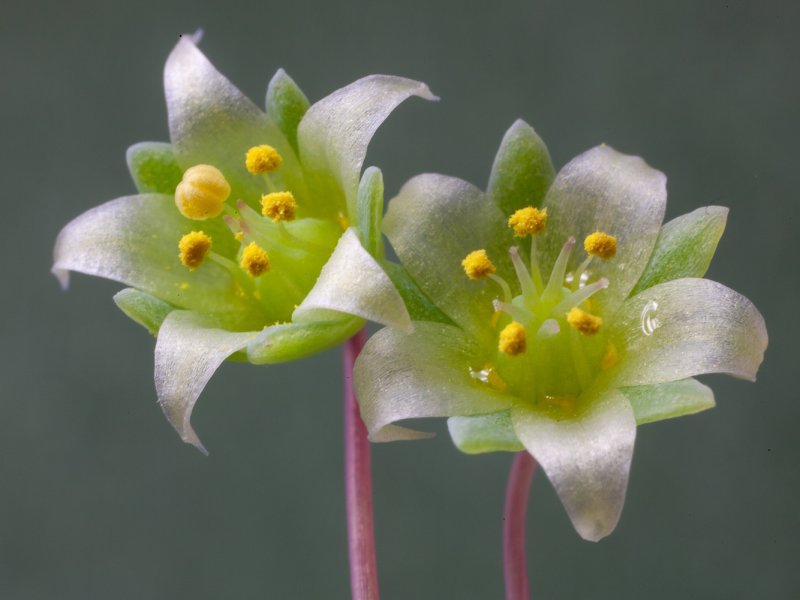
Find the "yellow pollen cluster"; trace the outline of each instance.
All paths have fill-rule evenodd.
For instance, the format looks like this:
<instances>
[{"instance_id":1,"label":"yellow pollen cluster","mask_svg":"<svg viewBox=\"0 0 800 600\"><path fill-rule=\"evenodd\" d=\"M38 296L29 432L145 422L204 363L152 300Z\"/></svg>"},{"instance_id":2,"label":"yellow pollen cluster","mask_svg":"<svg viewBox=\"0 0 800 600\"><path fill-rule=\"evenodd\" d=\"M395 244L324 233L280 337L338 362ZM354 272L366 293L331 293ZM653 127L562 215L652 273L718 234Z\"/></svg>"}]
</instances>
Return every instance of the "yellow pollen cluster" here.
<instances>
[{"instance_id":1,"label":"yellow pollen cluster","mask_svg":"<svg viewBox=\"0 0 800 600\"><path fill-rule=\"evenodd\" d=\"M495 267L488 257L487 253L483 248L470 253L463 259L462 264L466 275L473 280L479 280L484 279L490 275L494 274L496 270Z\"/></svg>"},{"instance_id":2,"label":"yellow pollen cluster","mask_svg":"<svg viewBox=\"0 0 800 600\"><path fill-rule=\"evenodd\" d=\"M566 319L569 324L579 332L584 335L594 335L599 331L602 324L602 318L597 316L592 315L576 307L566 314Z\"/></svg>"},{"instance_id":3,"label":"yellow pollen cluster","mask_svg":"<svg viewBox=\"0 0 800 600\"><path fill-rule=\"evenodd\" d=\"M525 352L527 348L527 344L526 331L523 325L517 322L512 322L505 327L501 332L499 338L498 349L502 352L510 356L516 356Z\"/></svg>"},{"instance_id":4,"label":"yellow pollen cluster","mask_svg":"<svg viewBox=\"0 0 800 600\"><path fill-rule=\"evenodd\" d=\"M513 229L516 237L525 237L537 234L544 230L547 222L547 209L540 210L534 207L530 206L517 210L508 220L508 226Z\"/></svg>"},{"instance_id":5,"label":"yellow pollen cluster","mask_svg":"<svg viewBox=\"0 0 800 600\"><path fill-rule=\"evenodd\" d=\"M596 231L585 238L584 245L585 250L589 255L598 257L606 260L614 257L616 253L616 248L617 244L616 237L599 231Z\"/></svg>"},{"instance_id":6,"label":"yellow pollen cluster","mask_svg":"<svg viewBox=\"0 0 800 600\"><path fill-rule=\"evenodd\" d=\"M347 216L343 213L339 211L336 218L339 225L342 231L347 230L350 224Z\"/></svg>"},{"instance_id":7,"label":"yellow pollen cluster","mask_svg":"<svg viewBox=\"0 0 800 600\"><path fill-rule=\"evenodd\" d=\"M261 145L250 148L246 154L245 164L248 171L252 174L261 174L273 172L279 168L282 163L283 159L276 149L268 145Z\"/></svg>"},{"instance_id":8,"label":"yellow pollen cluster","mask_svg":"<svg viewBox=\"0 0 800 600\"><path fill-rule=\"evenodd\" d=\"M194 270L201 265L211 248L212 244L212 239L202 231L192 231L181 238L179 242L179 257L182 264L190 270Z\"/></svg>"},{"instance_id":9,"label":"yellow pollen cluster","mask_svg":"<svg viewBox=\"0 0 800 600\"><path fill-rule=\"evenodd\" d=\"M224 176L218 169L210 165L200 164L187 169L175 191L175 199L176 205L181 214L188 218L195 220L203 220L216 217L222 212L224 204L231 192L231 188Z\"/></svg>"},{"instance_id":10,"label":"yellow pollen cluster","mask_svg":"<svg viewBox=\"0 0 800 600\"><path fill-rule=\"evenodd\" d=\"M254 242L252 242L244 248L240 265L244 269L253 277L257 277L270 270L270 260L266 251Z\"/></svg>"},{"instance_id":11,"label":"yellow pollen cluster","mask_svg":"<svg viewBox=\"0 0 800 600\"><path fill-rule=\"evenodd\" d=\"M263 216L270 218L273 222L290 221L296 219L296 212L297 204L293 194L289 191L281 191L267 194L263 196L261 200Z\"/></svg>"}]
</instances>

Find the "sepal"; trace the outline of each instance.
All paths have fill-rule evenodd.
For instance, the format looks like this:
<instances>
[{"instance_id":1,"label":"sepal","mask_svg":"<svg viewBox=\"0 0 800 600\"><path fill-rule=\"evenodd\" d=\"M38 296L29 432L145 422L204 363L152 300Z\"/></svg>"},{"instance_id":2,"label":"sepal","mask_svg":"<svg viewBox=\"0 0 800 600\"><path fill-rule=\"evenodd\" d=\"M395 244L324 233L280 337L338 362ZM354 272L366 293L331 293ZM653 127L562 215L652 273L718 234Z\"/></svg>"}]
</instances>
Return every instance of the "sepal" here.
<instances>
[{"instance_id":1,"label":"sepal","mask_svg":"<svg viewBox=\"0 0 800 600\"><path fill-rule=\"evenodd\" d=\"M658 384L621 388L622 392L630 402L638 425L697 413L715 407L713 390L692 378L682 380Z\"/></svg>"},{"instance_id":2,"label":"sepal","mask_svg":"<svg viewBox=\"0 0 800 600\"><path fill-rule=\"evenodd\" d=\"M292 146L294 150L298 152L297 133L297 127L308 109L310 104L306 96L295 82L283 69L279 69L269 83L266 96L266 107L268 116L273 120Z\"/></svg>"},{"instance_id":3,"label":"sepal","mask_svg":"<svg viewBox=\"0 0 800 600\"><path fill-rule=\"evenodd\" d=\"M271 364L285 362L303 358L335 346L352 337L364 324L363 318L352 317L331 321L320 321L305 323L288 323L275 325L265 328L247 345L247 359L254 364Z\"/></svg>"},{"instance_id":4,"label":"sepal","mask_svg":"<svg viewBox=\"0 0 800 600\"><path fill-rule=\"evenodd\" d=\"M525 449L514 431L509 410L483 415L450 417L447 422L450 435L455 445L463 452L469 454L475 454L502 451L517 452Z\"/></svg>"},{"instance_id":5,"label":"sepal","mask_svg":"<svg viewBox=\"0 0 800 600\"><path fill-rule=\"evenodd\" d=\"M125 288L113 296L113 300L123 313L135 322L147 329L151 335L156 336L164 320L176 307L150 294L134 288Z\"/></svg>"},{"instance_id":6,"label":"sepal","mask_svg":"<svg viewBox=\"0 0 800 600\"><path fill-rule=\"evenodd\" d=\"M134 183L140 193L156 193L169 195L173 194L182 177L182 171L176 160L171 144L160 142L140 142L129 147L126 153L127 164Z\"/></svg>"}]
</instances>

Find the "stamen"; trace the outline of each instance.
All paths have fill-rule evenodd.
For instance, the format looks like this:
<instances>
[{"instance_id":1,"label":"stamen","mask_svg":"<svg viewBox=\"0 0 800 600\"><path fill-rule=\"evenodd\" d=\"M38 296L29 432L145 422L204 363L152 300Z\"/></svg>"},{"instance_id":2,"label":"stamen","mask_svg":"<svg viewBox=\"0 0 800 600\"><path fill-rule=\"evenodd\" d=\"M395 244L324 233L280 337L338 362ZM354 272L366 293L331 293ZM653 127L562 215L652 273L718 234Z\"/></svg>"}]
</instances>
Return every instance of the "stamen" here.
<instances>
[{"instance_id":1,"label":"stamen","mask_svg":"<svg viewBox=\"0 0 800 600\"><path fill-rule=\"evenodd\" d=\"M529 324L533 319L533 315L528 311L523 308L519 307L507 302L503 302L496 299L493 302L493 307L495 311L501 311L512 317L514 320L523 324Z\"/></svg>"},{"instance_id":2,"label":"stamen","mask_svg":"<svg viewBox=\"0 0 800 600\"><path fill-rule=\"evenodd\" d=\"M495 267L488 257L487 253L483 248L470 253L463 259L462 263L466 276L473 280L482 280L497 272Z\"/></svg>"},{"instance_id":3,"label":"stamen","mask_svg":"<svg viewBox=\"0 0 800 600\"><path fill-rule=\"evenodd\" d=\"M614 257L616 253L616 237L599 231L596 231L585 238L584 245L585 251L591 256L595 256L607 260Z\"/></svg>"},{"instance_id":4,"label":"stamen","mask_svg":"<svg viewBox=\"0 0 800 600\"><path fill-rule=\"evenodd\" d=\"M601 361L601 370L607 370L615 366L618 361L618 352L614 344L609 341L607 345L606 351Z\"/></svg>"},{"instance_id":5,"label":"stamen","mask_svg":"<svg viewBox=\"0 0 800 600\"><path fill-rule=\"evenodd\" d=\"M537 234L544 230L547 220L547 209L540 210L534 207L530 206L517 210L508 220L508 226L513 229L516 237L525 237Z\"/></svg>"},{"instance_id":6,"label":"stamen","mask_svg":"<svg viewBox=\"0 0 800 600\"><path fill-rule=\"evenodd\" d=\"M544 321L537 332L536 338L540 341L554 336L560 333L560 327L558 323L555 319L551 318Z\"/></svg>"},{"instance_id":7,"label":"stamen","mask_svg":"<svg viewBox=\"0 0 800 600\"><path fill-rule=\"evenodd\" d=\"M549 300L555 298L563 286L566 269L572 250L575 244L575 237L570 237L564 245L553 267L547 286L541 296Z\"/></svg>"},{"instance_id":8,"label":"stamen","mask_svg":"<svg viewBox=\"0 0 800 600\"><path fill-rule=\"evenodd\" d=\"M262 196L261 202L262 206L262 215L269 218L274 222L291 221L296 218L297 203L293 195L290 191L268 193Z\"/></svg>"},{"instance_id":9,"label":"stamen","mask_svg":"<svg viewBox=\"0 0 800 600\"><path fill-rule=\"evenodd\" d=\"M222 212L226 201L231 191L230 186L224 176L217 168L210 165L200 164L187 169L175 191L175 202L180 213L187 218L195 220L204 220L216 217Z\"/></svg>"},{"instance_id":10,"label":"stamen","mask_svg":"<svg viewBox=\"0 0 800 600\"><path fill-rule=\"evenodd\" d=\"M192 231L181 238L178 245L179 249L179 256L181 263L191 271L194 270L202 264L211 249L212 243L212 239L202 231Z\"/></svg>"},{"instance_id":11,"label":"stamen","mask_svg":"<svg viewBox=\"0 0 800 600\"><path fill-rule=\"evenodd\" d=\"M598 281L580 288L568 296L561 302L552 309L552 314L563 314L568 310L581 304L599 291L608 288L609 284L609 279L603 278Z\"/></svg>"},{"instance_id":12,"label":"stamen","mask_svg":"<svg viewBox=\"0 0 800 600\"><path fill-rule=\"evenodd\" d=\"M347 230L350 224L348 217L343 213L339 211L336 218L339 225L342 231Z\"/></svg>"},{"instance_id":13,"label":"stamen","mask_svg":"<svg viewBox=\"0 0 800 600\"><path fill-rule=\"evenodd\" d=\"M261 145L250 148L246 154L245 163L247 170L252 174L263 174L272 172L278 169L283 161L282 157L274 147L267 145Z\"/></svg>"},{"instance_id":14,"label":"stamen","mask_svg":"<svg viewBox=\"0 0 800 600\"><path fill-rule=\"evenodd\" d=\"M536 236L531 236L530 261L530 269L533 281L538 293L541 293L544 288L542 277L539 268L537 254L537 249Z\"/></svg>"},{"instance_id":15,"label":"stamen","mask_svg":"<svg viewBox=\"0 0 800 600\"><path fill-rule=\"evenodd\" d=\"M597 316L592 315L576 307L570 310L566 317L567 322L575 329L582 334L588 336L598 333L602 324L602 318Z\"/></svg>"},{"instance_id":16,"label":"stamen","mask_svg":"<svg viewBox=\"0 0 800 600\"><path fill-rule=\"evenodd\" d=\"M501 332L499 338L498 349L502 352L510 356L516 356L525 352L527 348L527 338L524 326L516 322L512 322L505 327Z\"/></svg>"},{"instance_id":17,"label":"stamen","mask_svg":"<svg viewBox=\"0 0 800 600\"><path fill-rule=\"evenodd\" d=\"M270 270L270 260L266 251L253 241L249 245L244 248L240 265L244 269L253 277L257 277Z\"/></svg>"},{"instance_id":18,"label":"stamen","mask_svg":"<svg viewBox=\"0 0 800 600\"><path fill-rule=\"evenodd\" d=\"M519 255L519 251L517 247L513 247L509 249L509 254L516 272L517 277L520 283L522 294L529 306L538 301L538 293L533 283L532 279Z\"/></svg>"},{"instance_id":19,"label":"stamen","mask_svg":"<svg viewBox=\"0 0 800 600\"><path fill-rule=\"evenodd\" d=\"M512 298L512 293L509 285L504 279L494 273L487 276L492 280L500 286L503 293L504 300L507 302L511 302Z\"/></svg>"}]
</instances>

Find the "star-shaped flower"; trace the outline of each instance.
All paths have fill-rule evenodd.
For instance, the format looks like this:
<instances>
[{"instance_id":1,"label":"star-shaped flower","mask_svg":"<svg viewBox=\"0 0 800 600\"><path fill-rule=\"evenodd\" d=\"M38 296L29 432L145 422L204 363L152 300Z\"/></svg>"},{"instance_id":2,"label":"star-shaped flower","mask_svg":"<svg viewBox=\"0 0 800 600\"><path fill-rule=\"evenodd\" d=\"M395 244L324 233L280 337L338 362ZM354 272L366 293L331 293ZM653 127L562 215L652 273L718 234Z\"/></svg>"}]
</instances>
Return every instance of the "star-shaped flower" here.
<instances>
[{"instance_id":1,"label":"star-shaped flower","mask_svg":"<svg viewBox=\"0 0 800 600\"><path fill-rule=\"evenodd\" d=\"M130 285L114 298L126 314L156 334L155 377L159 403L182 439L203 449L189 422L194 403L216 368L232 354L257 364L288 361L315 353L347 339L369 319L408 331L410 319L400 296L378 262L382 257L380 233L384 186L379 169L361 170L369 140L390 111L411 95L434 99L425 84L397 77L374 75L356 81L311 106L291 78L282 69L270 80L264 113L221 75L197 48L193 36L184 36L169 56L164 75L171 143L139 143L128 150L128 164L140 194L112 200L79 216L63 229L55 244L53 272L66 288L70 270L108 278Z\"/></svg>"},{"instance_id":2,"label":"star-shaped flower","mask_svg":"<svg viewBox=\"0 0 800 600\"><path fill-rule=\"evenodd\" d=\"M746 298L720 284L703 278L725 225L727 208L707 206L662 225L666 201L666 178L637 157L623 155L607 146L596 147L575 158L555 176L546 146L528 125L518 120L506 134L496 159L486 194L465 181L438 175L421 175L408 182L390 203L383 228L406 270L440 312L439 318L418 318L412 335L385 328L370 339L356 366L356 384L363 417L374 441L410 439L424 435L392 423L409 418L449 416L449 430L456 445L467 453L526 450L543 466L580 536L597 541L614 530L624 502L637 424L693 413L714 406L713 392L691 376L717 372L754 380L768 339L762 316Z\"/></svg>"}]
</instances>

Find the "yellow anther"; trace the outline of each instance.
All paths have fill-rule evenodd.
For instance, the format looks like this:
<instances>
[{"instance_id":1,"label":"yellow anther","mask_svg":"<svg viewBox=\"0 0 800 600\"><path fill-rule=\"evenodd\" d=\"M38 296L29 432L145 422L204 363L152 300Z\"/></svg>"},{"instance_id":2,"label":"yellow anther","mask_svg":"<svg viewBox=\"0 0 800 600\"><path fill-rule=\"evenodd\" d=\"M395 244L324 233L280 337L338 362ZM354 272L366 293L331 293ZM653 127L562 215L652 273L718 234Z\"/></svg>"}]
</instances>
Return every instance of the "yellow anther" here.
<instances>
[{"instance_id":1,"label":"yellow anther","mask_svg":"<svg viewBox=\"0 0 800 600\"><path fill-rule=\"evenodd\" d=\"M242 242L244 239L244 232L240 231L239 231L234 234L234 239L238 241L238 242Z\"/></svg>"},{"instance_id":2,"label":"yellow anther","mask_svg":"<svg viewBox=\"0 0 800 600\"><path fill-rule=\"evenodd\" d=\"M466 275L473 280L479 280L484 279L490 275L494 274L496 270L495 267L488 257L485 250L480 249L470 253L463 259L462 264Z\"/></svg>"},{"instance_id":3,"label":"yellow anther","mask_svg":"<svg viewBox=\"0 0 800 600\"><path fill-rule=\"evenodd\" d=\"M498 349L502 352L510 356L516 356L525 352L527 348L527 340L526 331L523 325L517 322L510 322L501 332L499 338Z\"/></svg>"},{"instance_id":4,"label":"yellow anther","mask_svg":"<svg viewBox=\"0 0 800 600\"><path fill-rule=\"evenodd\" d=\"M290 191L284 191L280 192L276 192L263 195L261 200L263 216L270 218L273 222L290 221L295 220L297 204L293 195Z\"/></svg>"},{"instance_id":5,"label":"yellow anther","mask_svg":"<svg viewBox=\"0 0 800 600\"><path fill-rule=\"evenodd\" d=\"M179 249L179 257L182 264L190 270L194 270L201 265L211 249L212 243L212 239L202 231L192 231L181 238L178 245Z\"/></svg>"},{"instance_id":6,"label":"yellow anther","mask_svg":"<svg viewBox=\"0 0 800 600\"><path fill-rule=\"evenodd\" d=\"M487 383L494 389L498 391L505 391L508 387L506 383L493 367L488 364L485 369L487 374Z\"/></svg>"},{"instance_id":7,"label":"yellow anther","mask_svg":"<svg viewBox=\"0 0 800 600\"><path fill-rule=\"evenodd\" d=\"M614 343L608 342L605 354L601 361L601 370L607 370L611 368L617 364L618 360L618 353Z\"/></svg>"},{"instance_id":8,"label":"yellow anther","mask_svg":"<svg viewBox=\"0 0 800 600\"><path fill-rule=\"evenodd\" d=\"M203 220L216 217L223 211L224 204L231 192L230 186L222 173L216 168L210 165L199 164L187 169L175 191L175 199L176 205L181 214L190 219L197 220Z\"/></svg>"},{"instance_id":9,"label":"yellow anther","mask_svg":"<svg viewBox=\"0 0 800 600\"><path fill-rule=\"evenodd\" d=\"M602 324L602 318L597 316L592 315L576 307L566 314L566 319L569 324L583 335L594 335L599 331Z\"/></svg>"},{"instance_id":10,"label":"yellow anther","mask_svg":"<svg viewBox=\"0 0 800 600\"><path fill-rule=\"evenodd\" d=\"M283 161L282 157L276 149L268 145L261 145L250 148L246 154L245 164L248 171L252 174L261 174L273 172L279 168Z\"/></svg>"},{"instance_id":11,"label":"yellow anther","mask_svg":"<svg viewBox=\"0 0 800 600\"><path fill-rule=\"evenodd\" d=\"M513 229L516 237L525 237L537 234L544 230L547 222L547 209L540 210L534 207L530 206L517 210L508 220L508 226Z\"/></svg>"},{"instance_id":12,"label":"yellow anther","mask_svg":"<svg viewBox=\"0 0 800 600\"><path fill-rule=\"evenodd\" d=\"M616 237L599 231L596 231L585 238L584 245L585 250L589 255L598 257L606 260L615 257L617 242Z\"/></svg>"},{"instance_id":13,"label":"yellow anther","mask_svg":"<svg viewBox=\"0 0 800 600\"><path fill-rule=\"evenodd\" d=\"M244 269L253 277L257 277L270 270L270 260L266 251L253 241L249 245L244 248L240 265Z\"/></svg>"},{"instance_id":14,"label":"yellow anther","mask_svg":"<svg viewBox=\"0 0 800 600\"><path fill-rule=\"evenodd\" d=\"M342 230L343 231L347 230L350 224L348 217L343 213L339 211L336 218L339 225Z\"/></svg>"}]
</instances>

